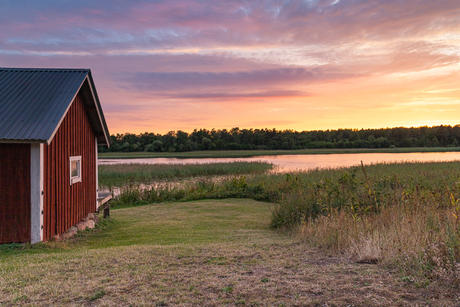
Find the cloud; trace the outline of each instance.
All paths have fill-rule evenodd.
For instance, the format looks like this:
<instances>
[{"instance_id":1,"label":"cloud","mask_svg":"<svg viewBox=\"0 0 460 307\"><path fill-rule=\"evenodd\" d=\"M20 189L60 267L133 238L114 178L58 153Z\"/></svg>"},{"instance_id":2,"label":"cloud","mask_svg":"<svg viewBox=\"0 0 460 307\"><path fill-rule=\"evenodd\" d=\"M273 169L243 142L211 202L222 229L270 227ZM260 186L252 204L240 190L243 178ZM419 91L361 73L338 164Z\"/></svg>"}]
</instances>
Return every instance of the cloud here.
<instances>
[{"instance_id":1,"label":"cloud","mask_svg":"<svg viewBox=\"0 0 460 307\"><path fill-rule=\"evenodd\" d=\"M151 2L147 1L63 1L46 3L29 0L4 4L0 13L0 25L3 31L0 35L3 50L19 50L23 52L88 52L109 53L148 52L152 50L171 50L189 48L214 49L234 47L321 45L334 45L355 42L412 39L416 38L429 39L449 31L459 34L460 10L457 0L352 0L330 1L319 0L307 1L300 0L282 1L271 0L261 1L211 1L167 0Z\"/></svg>"},{"instance_id":2,"label":"cloud","mask_svg":"<svg viewBox=\"0 0 460 307\"><path fill-rule=\"evenodd\" d=\"M223 99L227 98L231 99L238 98L266 98L295 97L308 97L313 95L302 91L290 90L276 90L274 91L257 92L241 93L230 93L226 92L206 93L188 93L174 94L168 95L168 97L177 98L202 99Z\"/></svg>"},{"instance_id":3,"label":"cloud","mask_svg":"<svg viewBox=\"0 0 460 307\"><path fill-rule=\"evenodd\" d=\"M249 71L227 72L139 72L128 76L125 81L135 88L145 91L181 91L200 88L202 89L217 88L224 88L228 90L237 88L240 90L244 90L256 88L264 88L292 86L300 83L305 84L319 82L329 82L360 77L359 75L340 73L325 73L319 68L308 70L304 68L287 68L267 69ZM229 92L227 95L234 95Z\"/></svg>"}]
</instances>

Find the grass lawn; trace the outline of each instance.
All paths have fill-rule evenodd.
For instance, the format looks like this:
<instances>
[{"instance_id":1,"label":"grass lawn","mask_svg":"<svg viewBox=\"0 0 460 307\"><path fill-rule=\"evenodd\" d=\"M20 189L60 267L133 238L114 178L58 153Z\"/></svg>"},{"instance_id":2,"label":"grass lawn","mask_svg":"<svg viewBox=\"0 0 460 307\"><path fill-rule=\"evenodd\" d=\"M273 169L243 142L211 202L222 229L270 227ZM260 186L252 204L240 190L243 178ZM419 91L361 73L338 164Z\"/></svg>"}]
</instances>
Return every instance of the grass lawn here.
<instances>
[{"instance_id":1,"label":"grass lawn","mask_svg":"<svg viewBox=\"0 0 460 307\"><path fill-rule=\"evenodd\" d=\"M394 148L372 149L310 149L288 150L227 150L180 152L127 152L99 153L99 159L123 159L146 158L231 158L237 158L272 155L297 155L320 154L332 154L365 153L400 153L423 152L453 152L460 151L460 147L421 147L417 148Z\"/></svg>"},{"instance_id":2,"label":"grass lawn","mask_svg":"<svg viewBox=\"0 0 460 307\"><path fill-rule=\"evenodd\" d=\"M86 240L84 244L90 248L100 248L116 246L148 245L175 246L186 247L213 244L240 244L244 242L249 244L276 239L282 240L286 239L277 231L269 229L269 208L271 204L245 199L233 199L231 200L216 200L170 203L111 210L111 216L114 221L107 230L92 236L90 240Z\"/></svg>"},{"instance_id":3,"label":"grass lawn","mask_svg":"<svg viewBox=\"0 0 460 307\"><path fill-rule=\"evenodd\" d=\"M365 306L456 305L458 301L426 288L417 288L387 268L370 264L358 264L345 257L327 255L300 242L295 238L269 228L270 220L270 204L247 199L225 199L187 202L168 203L115 210L111 210L111 220L102 231L82 233L79 237L63 243L49 242L19 250L7 251L4 247L0 253L0 305L7 306L23 305L32 306L257 306L337 306L354 305Z\"/></svg>"}]
</instances>

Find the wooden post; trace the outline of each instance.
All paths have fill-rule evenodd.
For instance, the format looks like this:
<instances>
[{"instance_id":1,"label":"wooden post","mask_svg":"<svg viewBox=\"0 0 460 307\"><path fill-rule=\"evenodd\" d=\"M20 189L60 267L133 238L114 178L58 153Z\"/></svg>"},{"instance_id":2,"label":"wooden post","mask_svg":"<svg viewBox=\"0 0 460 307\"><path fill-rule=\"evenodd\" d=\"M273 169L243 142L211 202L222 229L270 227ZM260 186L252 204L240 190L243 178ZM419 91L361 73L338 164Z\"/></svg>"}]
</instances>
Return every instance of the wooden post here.
<instances>
[{"instance_id":1,"label":"wooden post","mask_svg":"<svg viewBox=\"0 0 460 307\"><path fill-rule=\"evenodd\" d=\"M44 191L43 187L44 167L44 144L31 144L31 164L30 168L31 174L30 181L31 179L31 244L35 244L39 242L43 241L43 231L44 211L43 197Z\"/></svg>"},{"instance_id":2,"label":"wooden post","mask_svg":"<svg viewBox=\"0 0 460 307\"><path fill-rule=\"evenodd\" d=\"M104 218L110 218L110 208L107 204L105 207L104 205Z\"/></svg>"}]
</instances>

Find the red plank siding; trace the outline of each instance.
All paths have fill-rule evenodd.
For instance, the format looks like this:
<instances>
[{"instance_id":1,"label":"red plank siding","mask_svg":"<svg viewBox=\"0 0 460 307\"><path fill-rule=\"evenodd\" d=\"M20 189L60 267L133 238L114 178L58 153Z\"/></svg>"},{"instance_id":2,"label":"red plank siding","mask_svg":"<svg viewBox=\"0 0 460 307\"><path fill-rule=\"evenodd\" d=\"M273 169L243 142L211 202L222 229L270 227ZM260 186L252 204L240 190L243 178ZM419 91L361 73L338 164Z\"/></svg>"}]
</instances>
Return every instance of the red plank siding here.
<instances>
[{"instance_id":1,"label":"red plank siding","mask_svg":"<svg viewBox=\"0 0 460 307\"><path fill-rule=\"evenodd\" d=\"M88 214L96 210L96 179L95 134L85 110L85 104L82 95L78 94L50 144L45 146L44 155L44 240L49 240L53 235L61 234L77 223ZM70 163L68 158L72 156L81 156L81 181L70 185Z\"/></svg>"},{"instance_id":2,"label":"red plank siding","mask_svg":"<svg viewBox=\"0 0 460 307\"><path fill-rule=\"evenodd\" d=\"M0 243L21 242L26 242L30 241L31 235L31 199L30 170L31 148L30 144L10 144L0 143L0 238Z\"/></svg>"}]
</instances>

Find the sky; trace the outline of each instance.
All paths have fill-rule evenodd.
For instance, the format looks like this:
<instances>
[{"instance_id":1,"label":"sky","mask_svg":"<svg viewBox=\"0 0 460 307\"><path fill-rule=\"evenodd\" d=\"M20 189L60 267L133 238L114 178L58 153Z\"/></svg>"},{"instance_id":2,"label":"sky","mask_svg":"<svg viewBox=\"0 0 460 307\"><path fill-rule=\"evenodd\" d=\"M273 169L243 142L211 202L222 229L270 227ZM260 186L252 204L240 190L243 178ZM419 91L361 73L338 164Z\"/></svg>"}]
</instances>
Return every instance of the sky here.
<instances>
[{"instance_id":1,"label":"sky","mask_svg":"<svg viewBox=\"0 0 460 307\"><path fill-rule=\"evenodd\" d=\"M0 4L0 67L63 68L90 68L111 134L148 132L163 133L180 130L190 132L194 129L265 128L309 130L409 127L460 124L460 0L268 0L264 1L166 0L153 1L85 0L24 0L10 1L2 0Z\"/></svg>"}]
</instances>

